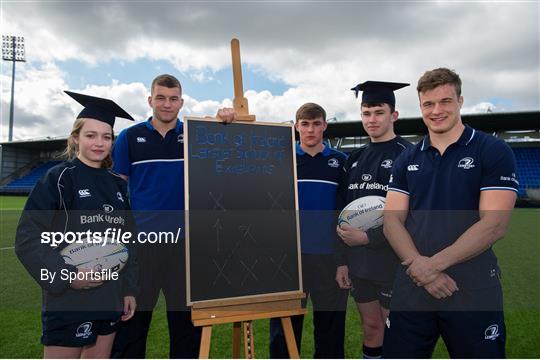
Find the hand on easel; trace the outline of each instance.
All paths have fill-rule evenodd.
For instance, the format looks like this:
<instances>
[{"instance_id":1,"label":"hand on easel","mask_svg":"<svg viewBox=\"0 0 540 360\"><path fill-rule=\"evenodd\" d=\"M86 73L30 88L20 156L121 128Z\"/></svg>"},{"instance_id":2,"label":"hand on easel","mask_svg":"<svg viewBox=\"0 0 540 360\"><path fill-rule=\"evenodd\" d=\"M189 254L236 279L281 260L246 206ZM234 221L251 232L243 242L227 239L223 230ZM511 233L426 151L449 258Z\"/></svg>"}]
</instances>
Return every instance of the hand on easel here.
<instances>
[{"instance_id":1,"label":"hand on easel","mask_svg":"<svg viewBox=\"0 0 540 360\"><path fill-rule=\"evenodd\" d=\"M243 90L241 66L239 42L236 38L231 41L231 49L233 68L233 79L235 96L233 100L233 104L234 108L225 108L219 109L215 117L219 121L225 124L231 123L234 121L255 121L255 115L249 115L248 100L243 95Z\"/></svg>"},{"instance_id":2,"label":"hand on easel","mask_svg":"<svg viewBox=\"0 0 540 360\"><path fill-rule=\"evenodd\" d=\"M219 109L215 117L222 122L226 124L231 123L236 120L236 111L232 108L221 108L223 109Z\"/></svg>"}]
</instances>

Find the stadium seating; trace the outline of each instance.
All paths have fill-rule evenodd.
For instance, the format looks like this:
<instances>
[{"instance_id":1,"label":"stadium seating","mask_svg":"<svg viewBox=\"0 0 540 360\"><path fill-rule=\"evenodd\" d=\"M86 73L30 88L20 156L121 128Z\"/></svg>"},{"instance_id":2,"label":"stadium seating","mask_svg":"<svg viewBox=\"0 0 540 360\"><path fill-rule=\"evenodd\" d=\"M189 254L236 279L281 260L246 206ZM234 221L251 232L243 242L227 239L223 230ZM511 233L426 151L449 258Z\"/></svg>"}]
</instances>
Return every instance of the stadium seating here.
<instances>
[{"instance_id":1,"label":"stadium seating","mask_svg":"<svg viewBox=\"0 0 540 360\"><path fill-rule=\"evenodd\" d=\"M519 192L518 196L522 197L526 196L526 188L540 188L540 147L512 147L516 158L517 168L517 175L519 182Z\"/></svg>"},{"instance_id":2,"label":"stadium seating","mask_svg":"<svg viewBox=\"0 0 540 360\"><path fill-rule=\"evenodd\" d=\"M517 175L519 182L519 192L518 196L522 198L526 196L526 189L530 188L535 189L540 189L540 147L512 147L515 155L517 164ZM7 192L24 192L29 193L36 183L48 169L61 161L49 161L36 167L25 176L14 180L3 186L0 190Z\"/></svg>"},{"instance_id":3,"label":"stadium seating","mask_svg":"<svg viewBox=\"0 0 540 360\"><path fill-rule=\"evenodd\" d=\"M47 170L61 162L62 161L49 161L39 165L33 169L26 175L22 177L13 180L9 183L3 186L1 190L7 192L25 192L29 193L35 185L40 178L45 174Z\"/></svg>"}]
</instances>

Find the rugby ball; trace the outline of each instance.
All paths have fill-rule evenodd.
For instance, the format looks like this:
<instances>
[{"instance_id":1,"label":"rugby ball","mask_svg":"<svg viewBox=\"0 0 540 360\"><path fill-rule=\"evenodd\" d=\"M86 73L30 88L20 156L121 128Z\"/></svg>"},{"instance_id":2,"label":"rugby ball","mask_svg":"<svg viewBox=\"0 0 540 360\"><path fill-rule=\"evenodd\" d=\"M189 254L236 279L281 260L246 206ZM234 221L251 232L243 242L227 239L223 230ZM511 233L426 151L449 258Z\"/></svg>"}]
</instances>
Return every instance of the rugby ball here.
<instances>
[{"instance_id":1,"label":"rugby ball","mask_svg":"<svg viewBox=\"0 0 540 360\"><path fill-rule=\"evenodd\" d=\"M385 203L385 197L379 196L366 196L357 199L348 204L341 212L338 218L338 225L346 225L365 231L383 225L383 211Z\"/></svg>"},{"instance_id":2,"label":"rugby ball","mask_svg":"<svg viewBox=\"0 0 540 360\"><path fill-rule=\"evenodd\" d=\"M84 243L72 243L60 251L61 256L63 257L66 263L78 267L91 269L96 272L108 271L115 272L119 272L126 265L128 258L128 249L122 243L105 243L107 244L86 242Z\"/></svg>"}]
</instances>

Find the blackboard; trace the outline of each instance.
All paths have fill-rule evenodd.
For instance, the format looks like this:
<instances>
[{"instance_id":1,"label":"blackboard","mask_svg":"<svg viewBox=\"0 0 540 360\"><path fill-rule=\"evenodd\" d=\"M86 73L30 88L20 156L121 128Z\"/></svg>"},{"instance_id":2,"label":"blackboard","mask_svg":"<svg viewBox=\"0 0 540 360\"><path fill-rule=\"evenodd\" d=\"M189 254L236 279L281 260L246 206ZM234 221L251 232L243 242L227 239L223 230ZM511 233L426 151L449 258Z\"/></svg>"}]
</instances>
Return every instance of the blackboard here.
<instances>
[{"instance_id":1,"label":"blackboard","mask_svg":"<svg viewBox=\"0 0 540 360\"><path fill-rule=\"evenodd\" d=\"M291 125L263 123L239 123L225 124L209 119L185 118L184 135L186 191L186 253L187 301L189 306L196 302L302 291L298 218L297 214L296 173L293 130Z\"/></svg>"}]
</instances>

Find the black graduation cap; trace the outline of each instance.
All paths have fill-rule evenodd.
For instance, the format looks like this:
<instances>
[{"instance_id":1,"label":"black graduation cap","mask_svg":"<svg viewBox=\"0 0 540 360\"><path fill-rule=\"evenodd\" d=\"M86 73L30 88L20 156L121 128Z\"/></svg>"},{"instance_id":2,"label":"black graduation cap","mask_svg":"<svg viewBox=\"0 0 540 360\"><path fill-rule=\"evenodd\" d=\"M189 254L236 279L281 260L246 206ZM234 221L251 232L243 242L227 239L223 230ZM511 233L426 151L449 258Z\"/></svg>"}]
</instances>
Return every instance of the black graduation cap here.
<instances>
[{"instance_id":1,"label":"black graduation cap","mask_svg":"<svg viewBox=\"0 0 540 360\"><path fill-rule=\"evenodd\" d=\"M386 82L380 81L367 81L357 85L350 90L355 91L355 97L358 98L358 92L363 90L362 97L362 103L386 103L395 106L395 100L394 91L410 85L411 84L405 83Z\"/></svg>"},{"instance_id":2,"label":"black graduation cap","mask_svg":"<svg viewBox=\"0 0 540 360\"><path fill-rule=\"evenodd\" d=\"M109 99L101 98L68 91L63 91L85 107L76 118L90 118L102 121L114 127L115 117L119 117L131 120L134 120L129 114L113 101Z\"/></svg>"}]
</instances>

